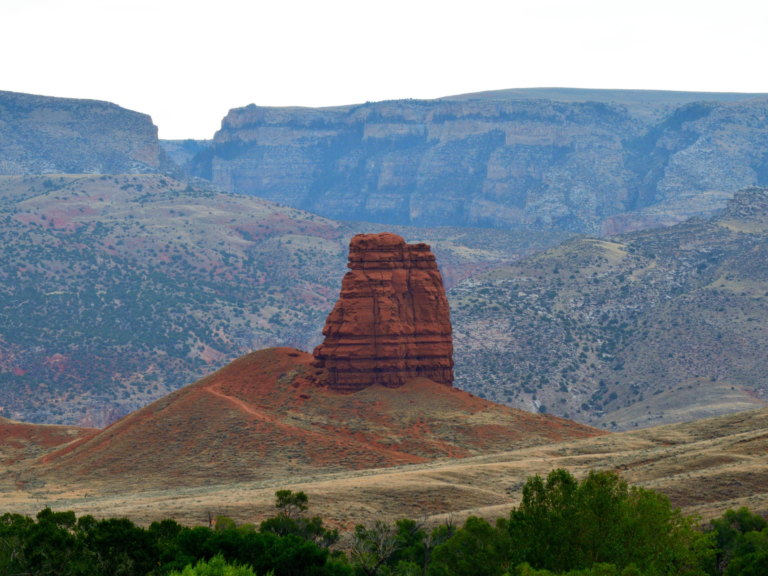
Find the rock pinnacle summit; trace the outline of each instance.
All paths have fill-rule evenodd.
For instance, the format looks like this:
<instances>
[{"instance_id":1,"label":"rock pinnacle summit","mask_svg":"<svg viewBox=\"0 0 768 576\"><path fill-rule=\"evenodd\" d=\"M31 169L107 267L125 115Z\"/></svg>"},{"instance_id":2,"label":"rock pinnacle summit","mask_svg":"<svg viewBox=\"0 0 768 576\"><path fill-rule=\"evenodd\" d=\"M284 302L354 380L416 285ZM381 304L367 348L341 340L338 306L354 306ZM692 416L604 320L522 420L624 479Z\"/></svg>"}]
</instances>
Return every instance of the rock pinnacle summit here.
<instances>
[{"instance_id":1,"label":"rock pinnacle summit","mask_svg":"<svg viewBox=\"0 0 768 576\"><path fill-rule=\"evenodd\" d=\"M402 237L389 233L356 235L351 240L348 266L350 270L344 277L340 296L324 327L325 341L314 350L315 367L325 369L323 379L330 388L346 392L356 392L374 384L390 387L402 386L409 379L420 377L451 387L453 383L453 348L449 306L440 272L429 245L423 243L408 245Z\"/></svg>"}]
</instances>

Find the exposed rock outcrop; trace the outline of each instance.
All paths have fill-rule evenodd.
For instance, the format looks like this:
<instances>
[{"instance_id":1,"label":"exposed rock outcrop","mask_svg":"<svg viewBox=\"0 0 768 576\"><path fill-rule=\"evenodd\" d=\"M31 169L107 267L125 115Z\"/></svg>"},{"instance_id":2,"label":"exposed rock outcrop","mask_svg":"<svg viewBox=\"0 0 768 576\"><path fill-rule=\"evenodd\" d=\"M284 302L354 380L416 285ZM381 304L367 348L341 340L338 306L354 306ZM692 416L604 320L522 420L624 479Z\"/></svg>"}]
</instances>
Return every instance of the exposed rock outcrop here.
<instances>
[{"instance_id":1,"label":"exposed rock outcrop","mask_svg":"<svg viewBox=\"0 0 768 576\"><path fill-rule=\"evenodd\" d=\"M158 173L179 177L183 175L183 170L172 162L160 145L158 138L158 130L148 115L128 110L108 102L42 96L0 91L0 175L43 174L67 173L74 174L95 174Z\"/></svg>"},{"instance_id":2,"label":"exposed rock outcrop","mask_svg":"<svg viewBox=\"0 0 768 576\"><path fill-rule=\"evenodd\" d=\"M453 384L453 350L449 306L435 258L427 244L407 245L402 237L389 233L356 235L351 240L348 266L351 270L344 276L340 297L328 318L323 333L325 340L314 352L316 367L325 369L322 377L331 388L349 392L357 391L377 383L389 387L402 386L409 379L423 377L448 386Z\"/></svg>"},{"instance_id":3,"label":"exposed rock outcrop","mask_svg":"<svg viewBox=\"0 0 768 576\"><path fill-rule=\"evenodd\" d=\"M545 99L396 101L320 109L247 106L229 111L210 148L198 154L189 164L191 172L233 192L253 195L336 219L425 226L481 226L511 228L558 229L595 234L673 223L724 207L727 198L742 187L768 184L768 100L764 98L737 102L697 102L670 109L668 101L646 114L621 104L598 102L559 102ZM645 213L646 208L660 206L659 213Z\"/></svg>"}]
</instances>

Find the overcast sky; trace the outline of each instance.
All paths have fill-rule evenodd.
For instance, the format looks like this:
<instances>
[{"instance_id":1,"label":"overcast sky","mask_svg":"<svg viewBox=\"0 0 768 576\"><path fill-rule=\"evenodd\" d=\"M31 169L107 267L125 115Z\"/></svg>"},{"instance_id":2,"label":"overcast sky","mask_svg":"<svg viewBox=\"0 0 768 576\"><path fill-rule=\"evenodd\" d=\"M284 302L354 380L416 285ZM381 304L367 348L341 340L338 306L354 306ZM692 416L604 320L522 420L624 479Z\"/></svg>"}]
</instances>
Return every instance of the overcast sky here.
<instances>
[{"instance_id":1,"label":"overcast sky","mask_svg":"<svg viewBox=\"0 0 768 576\"><path fill-rule=\"evenodd\" d=\"M766 61L768 54L768 0L707 1L545 0L506 1L334 0L293 1L193 0L5 0L0 3L0 90L105 100L151 115L163 138L211 138L229 109L249 104L323 106L400 98L428 98L493 89L548 86L755 92L768 92Z\"/></svg>"}]
</instances>

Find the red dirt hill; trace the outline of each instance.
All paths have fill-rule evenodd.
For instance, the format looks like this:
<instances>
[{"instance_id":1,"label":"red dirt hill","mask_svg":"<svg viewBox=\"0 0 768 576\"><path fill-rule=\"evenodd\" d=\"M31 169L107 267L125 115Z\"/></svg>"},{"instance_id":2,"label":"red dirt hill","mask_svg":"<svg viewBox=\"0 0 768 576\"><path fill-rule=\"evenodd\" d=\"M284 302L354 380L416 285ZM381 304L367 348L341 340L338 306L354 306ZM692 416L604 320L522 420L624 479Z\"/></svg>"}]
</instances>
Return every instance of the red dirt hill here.
<instances>
[{"instance_id":1,"label":"red dirt hill","mask_svg":"<svg viewBox=\"0 0 768 576\"><path fill-rule=\"evenodd\" d=\"M10 466L29 459L38 458L62 446L75 441L90 437L100 432L98 429L56 425L44 425L20 422L0 417L0 464Z\"/></svg>"},{"instance_id":2,"label":"red dirt hill","mask_svg":"<svg viewBox=\"0 0 768 576\"><path fill-rule=\"evenodd\" d=\"M605 432L567 420L510 409L420 377L399 388L387 388L377 384L353 394L339 392L314 383L313 355L288 348L274 348L253 352L235 361L220 370L129 415L94 436L87 437L41 459L43 476L62 482L84 478L94 482L135 479L134 487L183 486L292 477L310 473L373 468L425 462L440 458L456 458L598 435Z\"/></svg>"}]
</instances>

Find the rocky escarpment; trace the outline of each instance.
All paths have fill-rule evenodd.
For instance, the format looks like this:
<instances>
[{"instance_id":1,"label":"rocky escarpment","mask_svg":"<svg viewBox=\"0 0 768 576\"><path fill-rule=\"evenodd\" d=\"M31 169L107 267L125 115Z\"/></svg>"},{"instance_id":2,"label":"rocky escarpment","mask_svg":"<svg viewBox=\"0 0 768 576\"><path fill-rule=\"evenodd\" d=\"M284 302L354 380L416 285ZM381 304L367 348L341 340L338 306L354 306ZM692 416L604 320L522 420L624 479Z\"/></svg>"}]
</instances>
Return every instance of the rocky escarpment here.
<instances>
[{"instance_id":1,"label":"rocky escarpment","mask_svg":"<svg viewBox=\"0 0 768 576\"><path fill-rule=\"evenodd\" d=\"M356 235L351 240L348 266L351 270L344 276L340 297L328 318L323 333L325 340L314 352L316 367L325 369L322 378L332 389L353 392L377 383L390 387L402 386L409 379L423 377L448 386L453 384L453 352L449 306L435 258L426 243L407 245L402 237L389 233Z\"/></svg>"},{"instance_id":2,"label":"rocky escarpment","mask_svg":"<svg viewBox=\"0 0 768 576\"><path fill-rule=\"evenodd\" d=\"M762 98L737 102L688 103L661 115L633 113L624 105L593 102L558 102L544 99L425 101L394 101L325 109L248 107L230 110L210 148L199 153L190 163L191 171L233 192L250 194L338 219L367 220L392 224L548 228L602 234L676 223L692 215L707 216L722 207L735 190L768 181L768 99Z\"/></svg>"},{"instance_id":3,"label":"rocky escarpment","mask_svg":"<svg viewBox=\"0 0 768 576\"><path fill-rule=\"evenodd\" d=\"M49 97L0 91L0 175L72 173L88 173L114 174L129 173L158 173L179 176L183 171L170 160L158 142L158 130L148 115L128 110L109 102Z\"/></svg>"}]
</instances>

